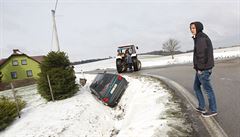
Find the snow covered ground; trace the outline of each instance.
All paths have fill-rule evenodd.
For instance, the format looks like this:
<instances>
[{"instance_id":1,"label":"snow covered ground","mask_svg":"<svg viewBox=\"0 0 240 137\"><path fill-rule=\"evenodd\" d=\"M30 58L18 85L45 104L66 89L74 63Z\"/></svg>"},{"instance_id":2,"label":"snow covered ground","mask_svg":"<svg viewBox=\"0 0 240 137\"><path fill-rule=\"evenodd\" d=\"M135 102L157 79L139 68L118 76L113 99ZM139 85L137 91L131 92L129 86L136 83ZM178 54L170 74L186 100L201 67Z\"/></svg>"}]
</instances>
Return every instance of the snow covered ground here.
<instances>
[{"instance_id":1,"label":"snow covered ground","mask_svg":"<svg viewBox=\"0 0 240 137\"><path fill-rule=\"evenodd\" d=\"M2 132L0 132L0 137L66 137L108 137L112 136L123 137L129 136L134 137L138 137L159 136L164 137L173 134L179 136L188 136L192 131L191 124L187 122L185 116L182 112L179 103L173 99L173 97L170 92L163 88L160 82L150 78L140 77L134 77L124 76L130 83L121 100L116 108L111 108L104 105L99 101L93 97L89 90L89 86L95 75L84 75L88 79L86 86L81 89L76 95L71 98L59 101L51 102L47 102L39 96L36 89L36 85L16 89L18 90L17 95L22 96L23 99L27 101L27 107L22 110L20 119L17 118L12 125ZM11 91L0 92L0 95L11 96Z\"/></svg>"},{"instance_id":2,"label":"snow covered ground","mask_svg":"<svg viewBox=\"0 0 240 137\"><path fill-rule=\"evenodd\" d=\"M180 64L191 63L193 59L193 53L187 53L183 54L179 54L174 56L176 58L172 59L171 56L163 56L151 55L147 55L139 56L139 58L142 63L142 67L143 67L162 66L172 64ZM106 68L114 69L116 68L115 63L115 59L108 59L110 60L105 60L96 62L79 65L76 65L75 67L75 71L77 72L81 72L81 70L86 71L88 71L100 69L108 69ZM214 56L215 60L229 59L231 58L240 57L240 46L236 46L238 47L234 47L218 49L214 50Z\"/></svg>"}]
</instances>

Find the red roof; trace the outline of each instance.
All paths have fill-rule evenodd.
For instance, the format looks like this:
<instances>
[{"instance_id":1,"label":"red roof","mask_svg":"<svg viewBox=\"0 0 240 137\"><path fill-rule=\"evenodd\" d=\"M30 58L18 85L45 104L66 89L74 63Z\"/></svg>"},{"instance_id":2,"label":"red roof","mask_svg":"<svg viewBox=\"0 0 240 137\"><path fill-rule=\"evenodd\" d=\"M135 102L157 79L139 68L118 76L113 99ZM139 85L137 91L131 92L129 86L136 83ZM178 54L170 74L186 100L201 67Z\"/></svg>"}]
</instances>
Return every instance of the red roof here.
<instances>
[{"instance_id":1,"label":"red roof","mask_svg":"<svg viewBox=\"0 0 240 137\"><path fill-rule=\"evenodd\" d=\"M30 57L40 63L44 60L44 56L32 56Z\"/></svg>"},{"instance_id":2,"label":"red roof","mask_svg":"<svg viewBox=\"0 0 240 137\"><path fill-rule=\"evenodd\" d=\"M1 59L0 62L0 66L4 63L7 59Z\"/></svg>"},{"instance_id":3,"label":"red roof","mask_svg":"<svg viewBox=\"0 0 240 137\"><path fill-rule=\"evenodd\" d=\"M12 55L7 58L1 59L0 62L0 67L2 65L9 59L13 56L24 55L40 63L43 61L44 57L45 56L28 56L25 54L19 54L13 53Z\"/></svg>"}]
</instances>

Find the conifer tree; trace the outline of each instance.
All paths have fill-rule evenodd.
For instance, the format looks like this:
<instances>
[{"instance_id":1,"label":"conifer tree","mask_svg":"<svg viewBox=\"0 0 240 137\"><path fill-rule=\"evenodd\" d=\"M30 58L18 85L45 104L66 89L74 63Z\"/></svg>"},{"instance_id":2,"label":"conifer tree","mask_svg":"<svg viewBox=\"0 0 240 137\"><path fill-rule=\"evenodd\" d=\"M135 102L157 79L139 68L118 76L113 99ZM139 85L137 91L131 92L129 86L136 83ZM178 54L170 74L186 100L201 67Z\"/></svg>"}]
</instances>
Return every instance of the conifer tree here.
<instances>
[{"instance_id":1,"label":"conifer tree","mask_svg":"<svg viewBox=\"0 0 240 137\"><path fill-rule=\"evenodd\" d=\"M43 97L48 100L52 100L49 86L48 84L47 75L49 75L49 77L52 88L54 99L57 100L64 99L72 96L79 90L78 86L75 81L76 77L72 66L71 65L67 55L63 52L57 52L51 51L53 52L49 52L47 56L45 57L40 66L41 70L41 73L39 73L39 78L37 82L38 84L38 91L41 95Z\"/></svg>"},{"instance_id":2,"label":"conifer tree","mask_svg":"<svg viewBox=\"0 0 240 137\"><path fill-rule=\"evenodd\" d=\"M0 96L0 131L4 130L4 129L12 123L18 115L18 113L17 109L16 104L12 99L2 96ZM19 107L20 112L24 107L25 107L26 103L25 101L21 100L21 98L17 97L17 100Z\"/></svg>"}]
</instances>

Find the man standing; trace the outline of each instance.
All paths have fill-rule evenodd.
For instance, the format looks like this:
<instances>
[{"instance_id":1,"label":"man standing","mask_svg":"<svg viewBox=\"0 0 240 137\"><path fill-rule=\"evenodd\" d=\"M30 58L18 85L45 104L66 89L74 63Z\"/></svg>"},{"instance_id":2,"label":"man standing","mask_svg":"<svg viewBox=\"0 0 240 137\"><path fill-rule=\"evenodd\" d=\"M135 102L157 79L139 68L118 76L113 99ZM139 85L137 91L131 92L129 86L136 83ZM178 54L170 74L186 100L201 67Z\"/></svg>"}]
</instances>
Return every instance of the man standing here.
<instances>
[{"instance_id":1,"label":"man standing","mask_svg":"<svg viewBox=\"0 0 240 137\"><path fill-rule=\"evenodd\" d=\"M132 72L132 62L133 64L131 54L129 50L130 49L126 49L125 53L128 66L130 72Z\"/></svg>"},{"instance_id":2,"label":"man standing","mask_svg":"<svg viewBox=\"0 0 240 137\"><path fill-rule=\"evenodd\" d=\"M196 71L195 79L194 84L194 89L199 105L196 109L198 112L202 113L203 118L204 117L208 117L217 115L217 110L216 101L213 89L210 82L210 76L212 72L212 68L214 67L214 64L213 49L211 41L208 36L204 33L202 32L203 30L203 26L201 22L192 22L190 25L190 31L191 31L193 35L194 45L194 51L193 60L194 68ZM203 94L201 88L201 84L207 94L209 103L209 110L207 113L205 107L205 102Z\"/></svg>"}]
</instances>

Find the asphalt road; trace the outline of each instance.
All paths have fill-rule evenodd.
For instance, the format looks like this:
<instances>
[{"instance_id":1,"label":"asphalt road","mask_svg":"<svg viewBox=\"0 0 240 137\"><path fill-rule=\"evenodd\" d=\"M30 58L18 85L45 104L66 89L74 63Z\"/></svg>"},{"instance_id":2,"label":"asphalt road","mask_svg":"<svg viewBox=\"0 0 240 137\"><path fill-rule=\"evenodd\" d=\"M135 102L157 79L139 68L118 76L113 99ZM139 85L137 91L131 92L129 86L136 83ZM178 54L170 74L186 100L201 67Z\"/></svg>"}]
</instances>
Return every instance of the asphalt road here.
<instances>
[{"instance_id":1,"label":"asphalt road","mask_svg":"<svg viewBox=\"0 0 240 137\"><path fill-rule=\"evenodd\" d=\"M218 110L218 114L215 118L219 123L220 125L228 135L230 137L240 137L240 59L235 59L231 60L221 61L216 63L211 76L211 80L214 90L216 97ZM149 74L153 74L163 76L168 78L178 83L184 87L190 92L194 94L193 88L193 84L195 75L195 72L191 64L186 64L184 65L178 65L162 67L148 68L144 68L136 73L144 74L148 73ZM205 98L207 104L207 98Z\"/></svg>"}]
</instances>

